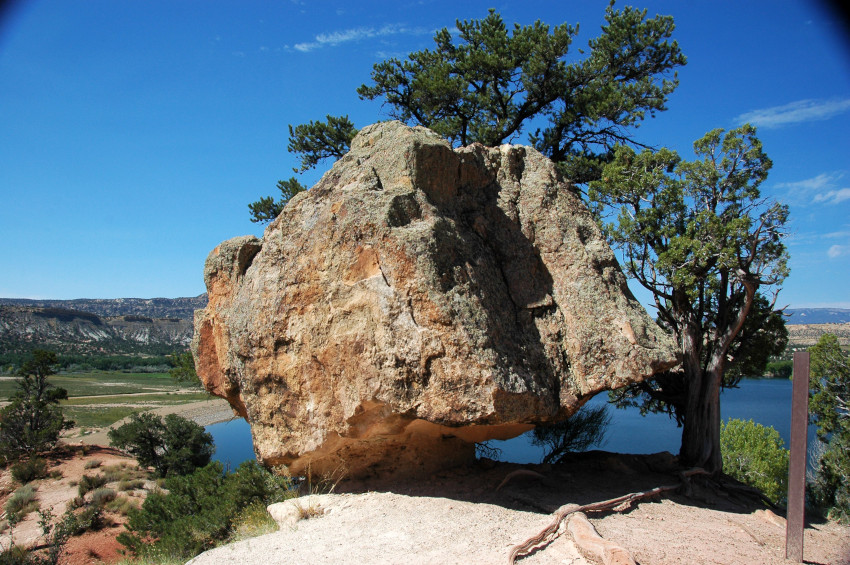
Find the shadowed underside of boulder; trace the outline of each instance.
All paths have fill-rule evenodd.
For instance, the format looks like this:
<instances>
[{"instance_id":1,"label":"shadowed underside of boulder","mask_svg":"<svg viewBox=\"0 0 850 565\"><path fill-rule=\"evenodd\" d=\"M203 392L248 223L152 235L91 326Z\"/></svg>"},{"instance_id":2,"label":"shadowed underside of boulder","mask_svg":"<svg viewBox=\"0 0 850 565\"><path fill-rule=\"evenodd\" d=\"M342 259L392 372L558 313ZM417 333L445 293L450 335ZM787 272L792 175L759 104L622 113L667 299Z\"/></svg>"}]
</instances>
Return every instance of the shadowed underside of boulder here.
<instances>
[{"instance_id":1,"label":"shadowed underside of boulder","mask_svg":"<svg viewBox=\"0 0 850 565\"><path fill-rule=\"evenodd\" d=\"M567 418L596 393L637 381L676 364L675 347L632 296L617 262L585 206L546 158L531 148L519 146L453 148L430 130L389 122L363 128L349 151L311 190L295 196L260 239L248 236L227 240L210 253L204 270L210 305L196 313L193 348L198 372L209 391L225 398L251 425L255 450L263 463L288 465L293 473L420 474L471 459L474 442L513 437L538 424Z\"/></svg>"}]
</instances>

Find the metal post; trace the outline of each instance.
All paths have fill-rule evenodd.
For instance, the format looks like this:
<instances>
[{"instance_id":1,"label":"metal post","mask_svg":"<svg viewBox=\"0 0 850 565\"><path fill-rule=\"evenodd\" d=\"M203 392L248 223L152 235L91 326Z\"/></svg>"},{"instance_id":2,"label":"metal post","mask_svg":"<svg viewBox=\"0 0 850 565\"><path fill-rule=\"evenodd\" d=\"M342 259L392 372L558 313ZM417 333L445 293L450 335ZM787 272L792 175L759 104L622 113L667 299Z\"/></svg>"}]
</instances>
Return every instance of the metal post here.
<instances>
[{"instance_id":1,"label":"metal post","mask_svg":"<svg viewBox=\"0 0 850 565\"><path fill-rule=\"evenodd\" d=\"M805 516L805 483L807 448L809 375L809 352L795 352L793 360L793 377L791 426L786 534L786 559L799 563L803 563L803 536Z\"/></svg>"}]
</instances>

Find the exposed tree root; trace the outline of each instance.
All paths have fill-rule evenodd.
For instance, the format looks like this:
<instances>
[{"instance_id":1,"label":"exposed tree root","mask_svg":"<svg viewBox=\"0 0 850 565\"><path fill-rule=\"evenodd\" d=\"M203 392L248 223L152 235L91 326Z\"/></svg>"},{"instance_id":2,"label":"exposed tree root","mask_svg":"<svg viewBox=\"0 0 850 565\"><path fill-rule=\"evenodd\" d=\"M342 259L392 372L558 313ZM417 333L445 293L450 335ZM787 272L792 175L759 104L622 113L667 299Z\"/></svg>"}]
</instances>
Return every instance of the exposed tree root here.
<instances>
[{"instance_id":1,"label":"exposed tree root","mask_svg":"<svg viewBox=\"0 0 850 565\"><path fill-rule=\"evenodd\" d=\"M555 538L562 521L569 516L578 512L607 511L622 511L629 508L634 502L656 496L666 492L675 491L686 485L690 476L710 474L700 468L695 468L680 473L683 482L674 485L662 486L643 492L632 493L608 500L584 505L568 504L562 506L554 513L552 522L537 534L529 538L520 544L512 548L508 558L508 565L514 565L517 558L528 554L536 546L550 538L547 543ZM507 476L503 484L508 480Z\"/></svg>"}]
</instances>

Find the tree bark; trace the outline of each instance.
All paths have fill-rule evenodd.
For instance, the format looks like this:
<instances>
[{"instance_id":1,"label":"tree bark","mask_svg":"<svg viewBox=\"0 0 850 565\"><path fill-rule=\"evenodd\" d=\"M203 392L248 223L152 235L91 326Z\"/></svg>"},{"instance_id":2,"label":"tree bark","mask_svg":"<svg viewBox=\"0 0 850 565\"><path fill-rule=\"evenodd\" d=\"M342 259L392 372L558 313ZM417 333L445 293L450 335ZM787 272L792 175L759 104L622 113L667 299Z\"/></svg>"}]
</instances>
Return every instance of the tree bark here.
<instances>
[{"instance_id":1,"label":"tree bark","mask_svg":"<svg viewBox=\"0 0 850 565\"><path fill-rule=\"evenodd\" d=\"M720 406L719 397L723 373L722 359L712 358L704 371L699 365L690 368L686 367L687 391L687 406L683 428L682 441L679 455L681 464L688 467L700 467L713 475L722 472L722 457L720 447Z\"/></svg>"}]
</instances>

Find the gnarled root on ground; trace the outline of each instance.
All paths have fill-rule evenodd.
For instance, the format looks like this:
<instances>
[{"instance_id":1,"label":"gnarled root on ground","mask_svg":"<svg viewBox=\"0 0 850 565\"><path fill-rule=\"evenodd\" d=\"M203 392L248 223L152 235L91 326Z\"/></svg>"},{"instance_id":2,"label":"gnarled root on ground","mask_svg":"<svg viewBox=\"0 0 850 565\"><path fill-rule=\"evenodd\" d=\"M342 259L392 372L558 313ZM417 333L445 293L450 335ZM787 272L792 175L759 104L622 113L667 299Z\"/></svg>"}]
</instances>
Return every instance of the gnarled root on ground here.
<instances>
[{"instance_id":1,"label":"gnarled root on ground","mask_svg":"<svg viewBox=\"0 0 850 565\"><path fill-rule=\"evenodd\" d=\"M520 544L512 548L508 558L508 565L514 565L517 558L527 554L534 548L545 541L550 542L555 538L561 523L569 516L582 512L601 511L622 511L629 508L633 502L659 495L663 493L677 490L687 483L689 478L694 475L705 475L709 473L699 467L681 472L682 482L674 485L662 486L643 492L631 493L616 498L584 505L568 504L562 506L554 513L552 522L537 534L529 538ZM608 547L607 553L618 559L623 558L622 553L613 550L619 547L612 543L612 547ZM629 561L614 560L610 561L599 555L599 559L606 563L629 563ZM591 555L596 556L597 552L590 550ZM575 528L581 531L581 524ZM576 536L570 528L575 540Z\"/></svg>"}]
</instances>

